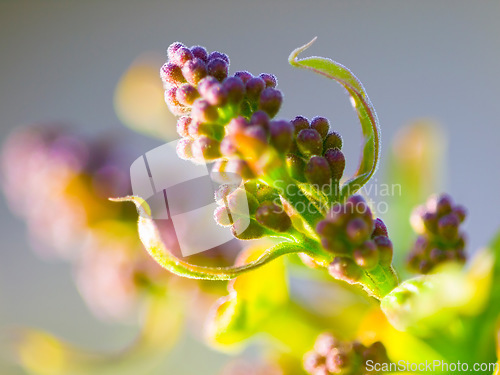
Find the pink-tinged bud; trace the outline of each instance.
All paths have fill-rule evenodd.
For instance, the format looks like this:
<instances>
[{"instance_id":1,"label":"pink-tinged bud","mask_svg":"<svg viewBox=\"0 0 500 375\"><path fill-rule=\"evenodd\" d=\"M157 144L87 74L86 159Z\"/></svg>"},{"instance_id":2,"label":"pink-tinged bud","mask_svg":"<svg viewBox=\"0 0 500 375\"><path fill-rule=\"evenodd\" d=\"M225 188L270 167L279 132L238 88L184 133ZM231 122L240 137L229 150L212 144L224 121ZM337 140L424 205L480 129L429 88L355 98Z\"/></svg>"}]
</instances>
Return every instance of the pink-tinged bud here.
<instances>
[{"instance_id":1,"label":"pink-tinged bud","mask_svg":"<svg viewBox=\"0 0 500 375\"><path fill-rule=\"evenodd\" d=\"M388 231L386 226L382 219L378 218L375 220L374 221L374 229L372 233L372 237L383 236L388 237Z\"/></svg>"},{"instance_id":2,"label":"pink-tinged bud","mask_svg":"<svg viewBox=\"0 0 500 375\"><path fill-rule=\"evenodd\" d=\"M325 186L329 186L331 181L331 174L328 162L324 157L320 156L312 156L306 165L304 172L306 178L310 184L315 185L318 189L322 190Z\"/></svg>"},{"instance_id":3,"label":"pink-tinged bud","mask_svg":"<svg viewBox=\"0 0 500 375\"><path fill-rule=\"evenodd\" d=\"M194 121L201 122L206 122L213 123L218 120L218 112L216 107L209 104L209 102L203 99L198 99L193 103L192 110L192 116Z\"/></svg>"},{"instance_id":4,"label":"pink-tinged bud","mask_svg":"<svg viewBox=\"0 0 500 375\"><path fill-rule=\"evenodd\" d=\"M380 262L382 266L388 266L392 263L393 255L393 246L392 242L388 237L383 235L380 235L373 238L378 250L379 254Z\"/></svg>"},{"instance_id":5,"label":"pink-tinged bud","mask_svg":"<svg viewBox=\"0 0 500 375\"><path fill-rule=\"evenodd\" d=\"M371 229L362 218L357 217L350 220L346 227L346 235L350 243L357 246L367 240L370 235Z\"/></svg>"},{"instance_id":6,"label":"pink-tinged bud","mask_svg":"<svg viewBox=\"0 0 500 375\"><path fill-rule=\"evenodd\" d=\"M355 249L353 253L353 258L357 265L363 268L363 269L370 270L376 267L379 261L379 253L376 245L373 241L369 240L364 242L360 247Z\"/></svg>"},{"instance_id":7,"label":"pink-tinged bud","mask_svg":"<svg viewBox=\"0 0 500 375\"><path fill-rule=\"evenodd\" d=\"M335 181L339 181L343 174L345 167L345 159L344 155L340 149L336 148L331 148L326 151L324 155L329 165L331 171L332 177Z\"/></svg>"},{"instance_id":8,"label":"pink-tinged bud","mask_svg":"<svg viewBox=\"0 0 500 375\"><path fill-rule=\"evenodd\" d=\"M176 130L177 128L177 133L182 137L189 137L189 126L192 120L191 117L187 116L183 116L178 119Z\"/></svg>"},{"instance_id":9,"label":"pink-tinged bud","mask_svg":"<svg viewBox=\"0 0 500 375\"><path fill-rule=\"evenodd\" d=\"M234 77L236 77L242 80L243 84L246 84L252 77L253 79L253 75L247 71L239 71L234 74Z\"/></svg>"},{"instance_id":10,"label":"pink-tinged bud","mask_svg":"<svg viewBox=\"0 0 500 375\"><path fill-rule=\"evenodd\" d=\"M224 137L221 142L220 147L221 154L224 156L230 157L236 155L237 151L237 149L232 140L228 137Z\"/></svg>"},{"instance_id":11,"label":"pink-tinged bud","mask_svg":"<svg viewBox=\"0 0 500 375\"><path fill-rule=\"evenodd\" d=\"M185 106L192 106L192 105L196 99L200 96L196 88L189 84L183 84L183 85L179 87L176 91L176 98L180 104L184 105Z\"/></svg>"},{"instance_id":12,"label":"pink-tinged bud","mask_svg":"<svg viewBox=\"0 0 500 375\"><path fill-rule=\"evenodd\" d=\"M231 172L236 174L241 177L244 181L247 181L256 178L255 174L253 173L248 164L248 163L243 160L239 159L233 159L228 161L227 162L226 169Z\"/></svg>"},{"instance_id":13,"label":"pink-tinged bud","mask_svg":"<svg viewBox=\"0 0 500 375\"><path fill-rule=\"evenodd\" d=\"M277 85L277 77L272 74L265 73L261 73L259 76L259 78L263 79L265 83L267 88L275 88Z\"/></svg>"},{"instance_id":14,"label":"pink-tinged bud","mask_svg":"<svg viewBox=\"0 0 500 375\"><path fill-rule=\"evenodd\" d=\"M205 62L205 64L208 60L208 55L207 51L204 47L200 46L192 46L190 49L194 57L199 59Z\"/></svg>"},{"instance_id":15,"label":"pink-tinged bud","mask_svg":"<svg viewBox=\"0 0 500 375\"><path fill-rule=\"evenodd\" d=\"M270 119L267 113L262 111L257 111L252 114L250 121L250 124L255 125L259 125L264 129L268 130L269 129L269 125Z\"/></svg>"},{"instance_id":16,"label":"pink-tinged bud","mask_svg":"<svg viewBox=\"0 0 500 375\"><path fill-rule=\"evenodd\" d=\"M326 149L335 148L342 149L343 141L341 136L337 132L331 131L326 137L324 143L324 148Z\"/></svg>"},{"instance_id":17,"label":"pink-tinged bud","mask_svg":"<svg viewBox=\"0 0 500 375\"><path fill-rule=\"evenodd\" d=\"M305 156L322 155L323 145L323 141L320 134L316 130L312 129L305 129L301 130L297 136L297 145L300 152Z\"/></svg>"},{"instance_id":18,"label":"pink-tinged bud","mask_svg":"<svg viewBox=\"0 0 500 375\"><path fill-rule=\"evenodd\" d=\"M334 238L336 237L338 233L339 227L336 223L330 220L322 220L317 224L316 229L316 231L320 236L330 238Z\"/></svg>"},{"instance_id":19,"label":"pink-tinged bud","mask_svg":"<svg viewBox=\"0 0 500 375\"><path fill-rule=\"evenodd\" d=\"M330 275L336 279L343 280L352 283L357 282L361 278L362 274L362 270L355 264L353 260L345 257L335 257L334 261L328 266L328 271Z\"/></svg>"},{"instance_id":20,"label":"pink-tinged bud","mask_svg":"<svg viewBox=\"0 0 500 375\"><path fill-rule=\"evenodd\" d=\"M446 251L439 248L435 248L430 251L429 255L431 262L437 264L446 260L447 258L447 256Z\"/></svg>"},{"instance_id":21,"label":"pink-tinged bud","mask_svg":"<svg viewBox=\"0 0 500 375\"><path fill-rule=\"evenodd\" d=\"M243 82L240 78L234 77L227 77L223 82L223 86L227 93L227 97L229 102L233 104L238 104L243 100L245 93L245 86Z\"/></svg>"},{"instance_id":22,"label":"pink-tinged bud","mask_svg":"<svg viewBox=\"0 0 500 375\"><path fill-rule=\"evenodd\" d=\"M438 228L438 216L435 212L431 212L427 211L428 212L424 212L421 216L421 220L425 229L429 232L432 233L437 234Z\"/></svg>"},{"instance_id":23,"label":"pink-tinged bud","mask_svg":"<svg viewBox=\"0 0 500 375\"><path fill-rule=\"evenodd\" d=\"M182 43L178 42L174 42L168 47L167 52L168 59L170 59L170 60L174 58L174 55L177 50L182 47L187 47Z\"/></svg>"},{"instance_id":24,"label":"pink-tinged bud","mask_svg":"<svg viewBox=\"0 0 500 375\"><path fill-rule=\"evenodd\" d=\"M278 152L283 154L287 152L290 148L292 144L293 138L293 127L290 122L281 120L283 121L272 121L270 124L270 142L273 146Z\"/></svg>"},{"instance_id":25,"label":"pink-tinged bud","mask_svg":"<svg viewBox=\"0 0 500 375\"><path fill-rule=\"evenodd\" d=\"M227 92L220 83L216 83L218 84L213 84L208 87L205 91L203 96L211 105L218 106L223 106L226 104L227 100Z\"/></svg>"},{"instance_id":26,"label":"pink-tinged bud","mask_svg":"<svg viewBox=\"0 0 500 375\"><path fill-rule=\"evenodd\" d=\"M296 116L291 122L294 127L294 135L297 136L300 131L309 128L309 122L305 117L301 116Z\"/></svg>"},{"instance_id":27,"label":"pink-tinged bud","mask_svg":"<svg viewBox=\"0 0 500 375\"><path fill-rule=\"evenodd\" d=\"M216 51L214 51L209 54L208 59L209 60L221 59L222 60L226 63L229 64L230 62L229 58L226 54Z\"/></svg>"},{"instance_id":28,"label":"pink-tinged bud","mask_svg":"<svg viewBox=\"0 0 500 375\"><path fill-rule=\"evenodd\" d=\"M326 137L329 131L330 125L328 120L324 117L316 116L318 117L314 117L311 121L310 127L316 130L320 134L323 139L326 139Z\"/></svg>"},{"instance_id":29,"label":"pink-tinged bud","mask_svg":"<svg viewBox=\"0 0 500 375\"><path fill-rule=\"evenodd\" d=\"M275 89L270 87L264 89L260 95L258 107L261 110L265 111L271 118L275 116L278 112L281 106L283 100L283 96L280 90Z\"/></svg>"},{"instance_id":30,"label":"pink-tinged bud","mask_svg":"<svg viewBox=\"0 0 500 375\"><path fill-rule=\"evenodd\" d=\"M183 138L177 143L176 150L177 154L181 159L185 160L189 160L194 158L194 156L192 148L194 141L194 140L187 138Z\"/></svg>"},{"instance_id":31,"label":"pink-tinged bud","mask_svg":"<svg viewBox=\"0 0 500 375\"><path fill-rule=\"evenodd\" d=\"M259 206L259 203L256 198L252 194L248 193L245 189L241 187L230 193L227 197L227 206L232 214L233 213L247 216L255 214Z\"/></svg>"},{"instance_id":32,"label":"pink-tinged bud","mask_svg":"<svg viewBox=\"0 0 500 375\"><path fill-rule=\"evenodd\" d=\"M160 77L164 83L173 85L178 86L186 81L183 75L180 67L172 63L168 62L163 65L160 70Z\"/></svg>"},{"instance_id":33,"label":"pink-tinged bud","mask_svg":"<svg viewBox=\"0 0 500 375\"><path fill-rule=\"evenodd\" d=\"M190 110L191 109L180 104L176 97L176 95L177 87L171 87L165 91L165 101L169 109L174 115L181 116L186 114L189 113Z\"/></svg>"},{"instance_id":34,"label":"pink-tinged bud","mask_svg":"<svg viewBox=\"0 0 500 375\"><path fill-rule=\"evenodd\" d=\"M335 350L339 343L332 334L331 334L327 332L320 334L317 338L314 344L314 348L315 352L325 357L332 351L330 350Z\"/></svg>"},{"instance_id":35,"label":"pink-tinged bud","mask_svg":"<svg viewBox=\"0 0 500 375\"><path fill-rule=\"evenodd\" d=\"M244 132L245 132L246 135L258 140L262 142L263 143L267 143L267 135L266 131L262 126L258 125L250 125L250 126L246 128Z\"/></svg>"},{"instance_id":36,"label":"pink-tinged bud","mask_svg":"<svg viewBox=\"0 0 500 375\"><path fill-rule=\"evenodd\" d=\"M273 203L268 203L260 206L257 210L255 215L257 222L266 227L272 230L279 232L286 232L291 226L291 220L282 207L280 207Z\"/></svg>"},{"instance_id":37,"label":"pink-tinged bud","mask_svg":"<svg viewBox=\"0 0 500 375\"><path fill-rule=\"evenodd\" d=\"M227 126L227 131L229 135L239 133L244 131L249 125L248 121L243 117L239 116L231 120Z\"/></svg>"},{"instance_id":38,"label":"pink-tinged bud","mask_svg":"<svg viewBox=\"0 0 500 375\"><path fill-rule=\"evenodd\" d=\"M200 59L196 58L188 61L183 65L182 71L183 75L188 82L193 85L196 86L202 78L203 79L207 74L207 68L205 63Z\"/></svg>"},{"instance_id":39,"label":"pink-tinged bud","mask_svg":"<svg viewBox=\"0 0 500 375\"><path fill-rule=\"evenodd\" d=\"M221 157L220 150L220 146L219 142L206 136L202 136L197 138L192 146L193 154L197 160L202 160L209 161L217 159Z\"/></svg>"},{"instance_id":40,"label":"pink-tinged bud","mask_svg":"<svg viewBox=\"0 0 500 375\"><path fill-rule=\"evenodd\" d=\"M207 65L208 74L214 77L219 81L221 82L227 77L228 73L229 67L227 62L219 58L214 58L216 59L209 59L209 61Z\"/></svg>"},{"instance_id":41,"label":"pink-tinged bud","mask_svg":"<svg viewBox=\"0 0 500 375\"><path fill-rule=\"evenodd\" d=\"M305 167L305 163L302 158L294 154L288 154L286 157L286 162L288 171L291 177L295 179L300 182L307 182L304 172Z\"/></svg>"},{"instance_id":42,"label":"pink-tinged bud","mask_svg":"<svg viewBox=\"0 0 500 375\"><path fill-rule=\"evenodd\" d=\"M215 209L214 214L214 218L216 222L220 225L225 227L232 226L233 224L233 216L232 216L230 211L224 206L220 206Z\"/></svg>"},{"instance_id":43,"label":"pink-tinged bud","mask_svg":"<svg viewBox=\"0 0 500 375\"><path fill-rule=\"evenodd\" d=\"M265 86L265 81L260 78L256 77L249 79L246 84L246 88L247 96L251 101L256 102L258 101L261 93L264 90Z\"/></svg>"},{"instance_id":44,"label":"pink-tinged bud","mask_svg":"<svg viewBox=\"0 0 500 375\"><path fill-rule=\"evenodd\" d=\"M183 46L180 46L182 47L177 48L170 58L170 61L179 66L183 68L184 64L193 59L194 57L192 53L187 47Z\"/></svg>"}]
</instances>

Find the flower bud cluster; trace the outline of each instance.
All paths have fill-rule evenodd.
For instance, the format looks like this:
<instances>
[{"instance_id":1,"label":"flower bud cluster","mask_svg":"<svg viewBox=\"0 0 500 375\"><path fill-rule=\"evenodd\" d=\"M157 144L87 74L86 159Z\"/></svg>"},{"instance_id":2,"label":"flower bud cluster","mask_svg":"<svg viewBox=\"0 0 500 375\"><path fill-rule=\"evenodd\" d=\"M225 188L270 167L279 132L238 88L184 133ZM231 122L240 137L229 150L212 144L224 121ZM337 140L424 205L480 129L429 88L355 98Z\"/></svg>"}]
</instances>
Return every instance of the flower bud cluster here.
<instances>
[{"instance_id":1,"label":"flower bud cluster","mask_svg":"<svg viewBox=\"0 0 500 375\"><path fill-rule=\"evenodd\" d=\"M408 265L413 271L424 274L428 273L439 264L449 261L465 262L466 258L464 250L466 241L465 235L460 230L460 226L466 218L467 213L465 208L460 205L455 205L450 196L446 194L429 198L425 205L417 207L414 211L411 217L411 224L418 236L408 258Z\"/></svg>"},{"instance_id":2,"label":"flower bud cluster","mask_svg":"<svg viewBox=\"0 0 500 375\"><path fill-rule=\"evenodd\" d=\"M229 61L227 55L216 51L208 53L204 47L198 46L188 48L181 43L173 43L168 49L168 61L162 66L160 73L165 89L165 100L172 113L181 116L177 124L177 130L182 139L179 144L178 150L179 156L186 159L215 160L235 151L226 139L227 134L226 125L234 118L240 116L244 119L251 119L252 124L262 121L262 125L268 125L269 119L275 116L280 109L283 97L282 92L276 89L277 81L275 76L265 73L255 76L246 71L240 71L228 77Z\"/></svg>"},{"instance_id":3,"label":"flower bud cluster","mask_svg":"<svg viewBox=\"0 0 500 375\"><path fill-rule=\"evenodd\" d=\"M330 131L330 123L326 118L317 116L310 121L303 116L298 116L292 121L293 129L293 142L289 153L287 156L287 165L290 175L297 180L301 182L308 182L319 187L326 185L330 185L332 179L338 182L343 174L345 166L345 159L341 150L342 146L342 138L336 131Z\"/></svg>"},{"instance_id":4,"label":"flower bud cluster","mask_svg":"<svg viewBox=\"0 0 500 375\"><path fill-rule=\"evenodd\" d=\"M214 215L216 221L219 225L231 227L234 236L239 239L246 240L254 239L286 232L290 229L292 225L291 220L281 204L277 190L266 185L256 183L252 180L239 187L235 187L230 185L222 185L216 193L215 199L219 207L215 210Z\"/></svg>"},{"instance_id":5,"label":"flower bud cluster","mask_svg":"<svg viewBox=\"0 0 500 375\"><path fill-rule=\"evenodd\" d=\"M374 364L378 363L381 364L390 362L384 346L381 342L376 342L368 346L356 341L351 342L339 341L332 335L328 333L322 333L316 340L313 350L305 355L303 363L304 368L308 374L315 375L327 375L331 374L350 375L366 374L369 373L375 374L377 372L370 372L366 365L369 360Z\"/></svg>"},{"instance_id":6,"label":"flower bud cluster","mask_svg":"<svg viewBox=\"0 0 500 375\"><path fill-rule=\"evenodd\" d=\"M381 219L373 219L372 213L365 200L359 194L351 197L343 204L337 203L331 209L326 218L318 223L316 230L320 236L323 247L334 254L335 258L329 267L329 272L333 277L354 283L362 276L364 270L370 271L379 265L386 267L391 265L393 253L393 246L388 236L386 227Z\"/></svg>"}]
</instances>

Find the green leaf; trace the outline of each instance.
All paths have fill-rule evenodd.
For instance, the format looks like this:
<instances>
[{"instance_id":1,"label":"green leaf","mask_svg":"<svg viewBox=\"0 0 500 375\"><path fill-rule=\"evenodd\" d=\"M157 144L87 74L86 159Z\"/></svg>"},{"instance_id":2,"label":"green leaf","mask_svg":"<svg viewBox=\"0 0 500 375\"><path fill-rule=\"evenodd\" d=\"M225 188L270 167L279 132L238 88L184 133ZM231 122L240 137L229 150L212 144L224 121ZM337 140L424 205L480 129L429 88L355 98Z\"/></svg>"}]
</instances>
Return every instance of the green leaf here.
<instances>
[{"instance_id":1,"label":"green leaf","mask_svg":"<svg viewBox=\"0 0 500 375\"><path fill-rule=\"evenodd\" d=\"M380 129L377 116L375 110L368 97L363 86L359 80L349 69L338 63L330 59L321 57L310 57L302 59L298 59L298 55L304 51L312 45L316 39L315 37L311 42L293 51L289 58L289 63L295 67L307 69L336 81L346 89L350 97L352 103L357 112L361 125L363 137L362 152L362 156L357 170L354 176L343 185L341 194L343 200L353 194L369 181L377 169L380 157Z\"/></svg>"},{"instance_id":2,"label":"green leaf","mask_svg":"<svg viewBox=\"0 0 500 375\"><path fill-rule=\"evenodd\" d=\"M127 197L109 199L116 202L133 202L136 206L139 212L138 224L139 236L141 241L150 255L160 266L177 275L193 279L216 280L230 280L249 271L256 269L286 254L295 253L305 253L309 255L314 255L313 250L294 242L282 242L267 250L258 258L248 263L237 266L223 267L210 267L191 264L178 258L168 250L162 240L155 223L150 214L151 211L146 201L139 197L135 196L129 196Z\"/></svg>"}]
</instances>

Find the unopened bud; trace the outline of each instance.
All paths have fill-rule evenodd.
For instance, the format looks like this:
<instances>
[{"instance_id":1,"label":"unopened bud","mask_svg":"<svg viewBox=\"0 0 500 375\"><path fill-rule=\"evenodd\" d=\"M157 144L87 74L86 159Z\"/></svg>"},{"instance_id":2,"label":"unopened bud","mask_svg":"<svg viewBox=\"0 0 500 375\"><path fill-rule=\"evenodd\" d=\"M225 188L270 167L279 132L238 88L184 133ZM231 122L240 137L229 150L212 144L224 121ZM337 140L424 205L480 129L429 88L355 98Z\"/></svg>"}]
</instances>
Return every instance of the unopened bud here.
<instances>
[{"instance_id":1,"label":"unopened bud","mask_svg":"<svg viewBox=\"0 0 500 375\"><path fill-rule=\"evenodd\" d=\"M331 179L331 175L330 168L328 162L324 157L320 156L312 156L306 165L304 172L305 176L309 183L316 185L320 190L325 186L330 185Z\"/></svg>"},{"instance_id":2,"label":"unopened bud","mask_svg":"<svg viewBox=\"0 0 500 375\"><path fill-rule=\"evenodd\" d=\"M261 93L264 89L266 85L265 84L264 80L261 80L263 79L256 77L252 77L254 78L249 79L247 83L246 84L246 88L247 96L251 101L256 102L258 101Z\"/></svg>"},{"instance_id":3,"label":"unopened bud","mask_svg":"<svg viewBox=\"0 0 500 375\"><path fill-rule=\"evenodd\" d=\"M332 178L337 181L341 180L345 167L345 159L344 155L340 149L336 148L331 148L325 151L325 157L328 162L331 172Z\"/></svg>"},{"instance_id":4,"label":"unopened bud","mask_svg":"<svg viewBox=\"0 0 500 375\"><path fill-rule=\"evenodd\" d=\"M325 149L334 148L342 149L343 141L342 142L342 137L337 132L331 131L326 137L324 143L324 147Z\"/></svg>"},{"instance_id":5,"label":"unopened bud","mask_svg":"<svg viewBox=\"0 0 500 375\"><path fill-rule=\"evenodd\" d=\"M283 100L283 96L280 90L278 90L273 88L269 87L264 89L260 95L258 107L261 110L265 111L271 118L275 116L278 112L281 106Z\"/></svg>"},{"instance_id":6,"label":"unopened bud","mask_svg":"<svg viewBox=\"0 0 500 375\"><path fill-rule=\"evenodd\" d=\"M189 84L183 84L183 85L179 87L176 91L176 98L180 104L184 105L185 106L191 106L194 102L199 96L199 94L195 87Z\"/></svg>"},{"instance_id":7,"label":"unopened bud","mask_svg":"<svg viewBox=\"0 0 500 375\"><path fill-rule=\"evenodd\" d=\"M198 58L206 63L208 60L208 55L207 51L204 47L200 46L192 46L190 49L192 53L195 58Z\"/></svg>"},{"instance_id":8,"label":"unopened bud","mask_svg":"<svg viewBox=\"0 0 500 375\"><path fill-rule=\"evenodd\" d=\"M328 271L330 275L336 279L343 280L348 282L353 283L357 281L361 278L362 274L362 270L354 262L354 261L346 257L341 257L337 256L334 260L328 267Z\"/></svg>"},{"instance_id":9,"label":"unopened bud","mask_svg":"<svg viewBox=\"0 0 500 375\"><path fill-rule=\"evenodd\" d=\"M361 247L355 249L353 253L353 257L357 265L367 270L370 270L376 267L379 261L379 253L376 245L373 241L369 240L364 242Z\"/></svg>"},{"instance_id":10,"label":"unopened bud","mask_svg":"<svg viewBox=\"0 0 500 375\"><path fill-rule=\"evenodd\" d=\"M290 122L282 120L280 121L272 121L270 124L270 142L278 152L283 154L287 152L290 148L293 140L293 127Z\"/></svg>"},{"instance_id":11,"label":"unopened bud","mask_svg":"<svg viewBox=\"0 0 500 375\"><path fill-rule=\"evenodd\" d=\"M316 130L312 129L304 129L299 132L297 136L297 144L298 148L303 155L307 156L318 155L322 155L323 145L323 141L320 134Z\"/></svg>"},{"instance_id":12,"label":"unopened bud","mask_svg":"<svg viewBox=\"0 0 500 375\"><path fill-rule=\"evenodd\" d=\"M259 76L259 78L263 79L266 85L266 87L275 88L277 85L277 77L272 74L265 73L261 73Z\"/></svg>"},{"instance_id":13,"label":"unopened bud","mask_svg":"<svg viewBox=\"0 0 500 375\"><path fill-rule=\"evenodd\" d=\"M170 62L163 64L160 70L160 76L163 82L174 85L178 86L186 81L183 75L180 67Z\"/></svg>"},{"instance_id":14,"label":"unopened bud","mask_svg":"<svg viewBox=\"0 0 500 375\"><path fill-rule=\"evenodd\" d=\"M272 230L279 232L286 232L291 226L291 220L282 207L280 207L273 203L268 203L260 206L257 210L255 216L257 221L262 225Z\"/></svg>"},{"instance_id":15,"label":"unopened bud","mask_svg":"<svg viewBox=\"0 0 500 375\"><path fill-rule=\"evenodd\" d=\"M324 117L316 116L318 117L314 117L311 121L310 127L316 130L320 134L323 139L326 139L326 137L329 131L330 125L328 120Z\"/></svg>"},{"instance_id":16,"label":"unopened bud","mask_svg":"<svg viewBox=\"0 0 500 375\"><path fill-rule=\"evenodd\" d=\"M245 93L245 86L243 82L240 78L234 77L227 77L223 82L223 86L227 93L227 97L229 102L234 104L238 104L243 100Z\"/></svg>"},{"instance_id":17,"label":"unopened bud","mask_svg":"<svg viewBox=\"0 0 500 375\"><path fill-rule=\"evenodd\" d=\"M227 76L229 67L227 62L220 58L210 59L209 57L209 61L207 65L208 74L214 77L219 81L222 82Z\"/></svg>"},{"instance_id":18,"label":"unopened bud","mask_svg":"<svg viewBox=\"0 0 500 375\"><path fill-rule=\"evenodd\" d=\"M218 116L217 107L213 106L207 101L203 99L197 99L193 104L192 110L192 114L193 120L200 122L208 122L212 123L218 121Z\"/></svg>"}]
</instances>

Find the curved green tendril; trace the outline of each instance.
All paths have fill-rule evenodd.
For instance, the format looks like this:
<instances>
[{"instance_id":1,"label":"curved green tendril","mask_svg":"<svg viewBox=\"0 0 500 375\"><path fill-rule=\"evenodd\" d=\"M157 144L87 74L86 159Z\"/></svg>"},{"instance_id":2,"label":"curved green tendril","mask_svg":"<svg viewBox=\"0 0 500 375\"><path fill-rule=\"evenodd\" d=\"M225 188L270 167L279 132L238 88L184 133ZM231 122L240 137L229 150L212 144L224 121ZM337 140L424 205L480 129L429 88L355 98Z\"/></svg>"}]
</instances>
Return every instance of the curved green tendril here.
<instances>
[{"instance_id":1,"label":"curved green tendril","mask_svg":"<svg viewBox=\"0 0 500 375\"><path fill-rule=\"evenodd\" d=\"M369 181L377 169L380 157L380 129L377 116L375 110L368 97L363 86L359 80L349 69L338 63L330 59L321 57L309 57L299 60L297 56L311 46L317 38L315 38L305 45L294 50L289 57L289 63L295 67L307 69L336 81L346 89L357 112L361 125L364 139L362 150L362 157L355 175L351 178L342 186L341 199L344 199L353 194Z\"/></svg>"},{"instance_id":2,"label":"curved green tendril","mask_svg":"<svg viewBox=\"0 0 500 375\"><path fill-rule=\"evenodd\" d=\"M177 275L193 279L216 280L230 280L242 274L260 267L283 255L293 253L305 253L309 255L314 255L314 251L305 247L299 243L284 241L267 250L256 260L240 266L218 267L210 267L191 264L178 258L170 252L162 241L156 225L150 215L151 211L147 203L142 198L135 196L128 196L121 198L111 198L110 201L121 202L133 202L136 206L139 212L138 227L140 239L149 254L160 266Z\"/></svg>"}]
</instances>

